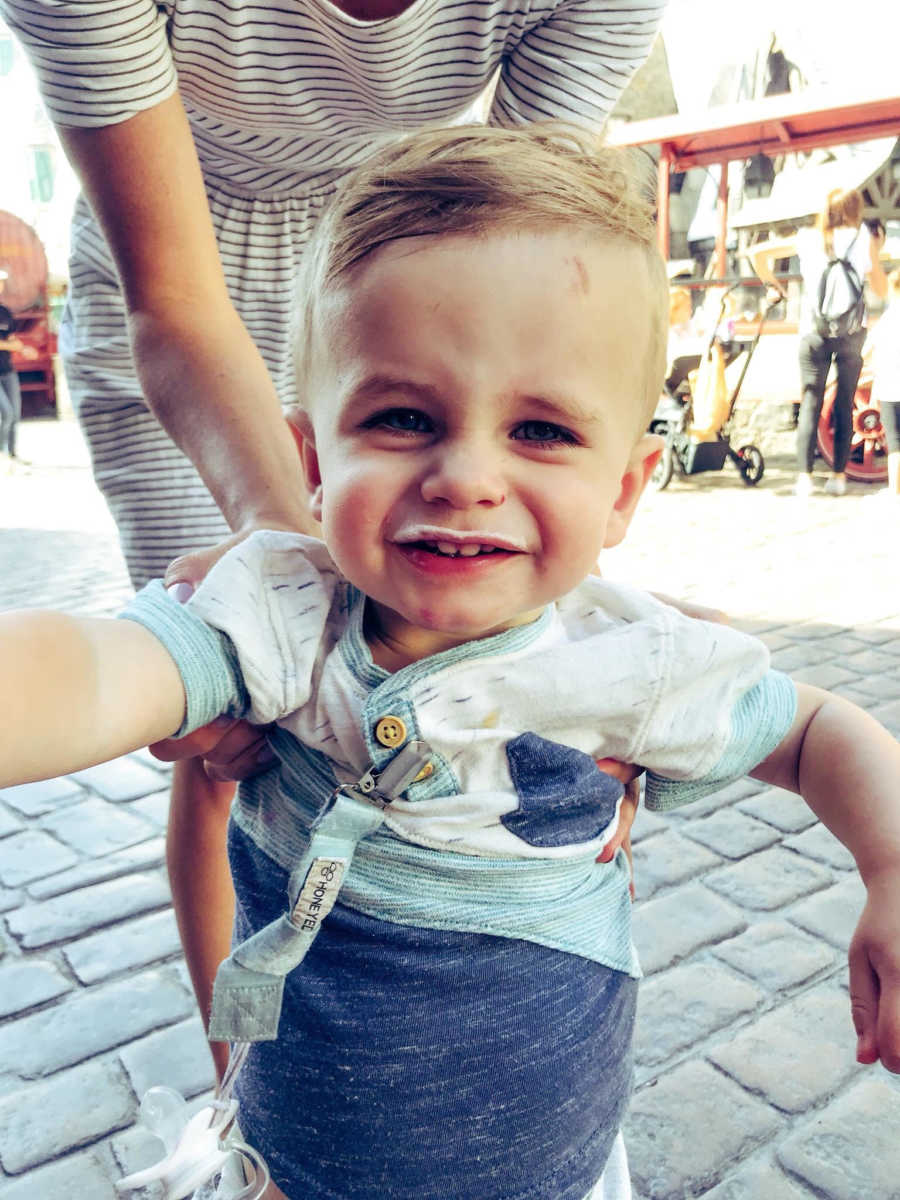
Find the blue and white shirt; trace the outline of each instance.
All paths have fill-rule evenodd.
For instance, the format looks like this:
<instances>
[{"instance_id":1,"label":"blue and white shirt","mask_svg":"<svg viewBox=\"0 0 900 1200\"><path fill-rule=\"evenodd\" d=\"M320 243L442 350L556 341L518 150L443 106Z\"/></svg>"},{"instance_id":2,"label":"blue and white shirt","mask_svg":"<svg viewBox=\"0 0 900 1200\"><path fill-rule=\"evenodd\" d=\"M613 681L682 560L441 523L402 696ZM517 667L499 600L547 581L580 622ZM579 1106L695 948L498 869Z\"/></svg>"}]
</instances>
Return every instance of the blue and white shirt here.
<instances>
[{"instance_id":1,"label":"blue and white shirt","mask_svg":"<svg viewBox=\"0 0 900 1200\"><path fill-rule=\"evenodd\" d=\"M156 583L139 595L127 614L159 635L180 668L188 697L184 733L225 712L276 725L270 741L278 760L275 768L242 784L233 811L231 850L241 941L284 910L288 874L307 850L311 824L336 785L357 780L371 764L379 771L411 737L429 745L431 771L388 806L381 828L359 844L334 907L302 965L288 976L278 1041L255 1044L241 1077L242 1127L287 1193L331 1200L443 1200L451 1169L454 1200L583 1200L600 1177L627 1099L637 957L631 944L627 865L622 854L610 865L595 860L615 829L621 786L597 768L593 758L609 756L648 767L647 805L662 810L713 791L760 763L784 737L796 710L793 684L770 667L762 644L729 628L691 620L641 592L592 577L528 625L455 648L390 674L373 663L363 636L364 598L338 574L322 542L292 534L256 534L219 561L188 606L177 606Z\"/></svg>"}]
</instances>

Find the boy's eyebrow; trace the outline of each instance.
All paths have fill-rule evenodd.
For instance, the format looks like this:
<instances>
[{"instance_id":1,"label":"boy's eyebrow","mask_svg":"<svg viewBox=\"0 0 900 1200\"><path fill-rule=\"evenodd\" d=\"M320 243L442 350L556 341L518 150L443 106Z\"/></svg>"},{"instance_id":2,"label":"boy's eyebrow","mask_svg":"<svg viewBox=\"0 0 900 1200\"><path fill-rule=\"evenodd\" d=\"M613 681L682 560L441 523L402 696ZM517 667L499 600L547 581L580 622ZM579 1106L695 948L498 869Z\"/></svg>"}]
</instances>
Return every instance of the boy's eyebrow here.
<instances>
[{"instance_id":1,"label":"boy's eyebrow","mask_svg":"<svg viewBox=\"0 0 900 1200\"><path fill-rule=\"evenodd\" d=\"M587 409L573 397L562 394L547 397L528 393L527 400L536 407L543 410L549 415L554 415L583 423L592 423L602 420L602 415L599 409L591 410Z\"/></svg>"},{"instance_id":2,"label":"boy's eyebrow","mask_svg":"<svg viewBox=\"0 0 900 1200\"><path fill-rule=\"evenodd\" d=\"M381 374L375 374L364 377L350 392L350 400L363 400L377 397L386 393L407 395L412 398L427 399L435 401L441 397L439 391L430 385L402 378Z\"/></svg>"}]
</instances>

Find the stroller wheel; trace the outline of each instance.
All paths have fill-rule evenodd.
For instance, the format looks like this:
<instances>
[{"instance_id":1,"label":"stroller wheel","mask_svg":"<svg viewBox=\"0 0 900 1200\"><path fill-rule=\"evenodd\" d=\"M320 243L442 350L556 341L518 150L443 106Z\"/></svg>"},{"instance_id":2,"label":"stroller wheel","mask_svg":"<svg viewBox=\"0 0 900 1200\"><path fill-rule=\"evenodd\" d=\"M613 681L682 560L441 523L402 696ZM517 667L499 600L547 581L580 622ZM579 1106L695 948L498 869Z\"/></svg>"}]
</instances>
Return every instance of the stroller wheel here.
<instances>
[{"instance_id":1,"label":"stroller wheel","mask_svg":"<svg viewBox=\"0 0 900 1200\"><path fill-rule=\"evenodd\" d=\"M674 465L674 455L672 442L667 437L661 456L650 477L650 484L657 491L665 490L672 478Z\"/></svg>"},{"instance_id":2,"label":"stroller wheel","mask_svg":"<svg viewBox=\"0 0 900 1200\"><path fill-rule=\"evenodd\" d=\"M747 486L755 486L763 476L765 467L764 459L760 450L755 445L749 444L740 448L737 453L741 461L738 466L741 477Z\"/></svg>"}]
</instances>

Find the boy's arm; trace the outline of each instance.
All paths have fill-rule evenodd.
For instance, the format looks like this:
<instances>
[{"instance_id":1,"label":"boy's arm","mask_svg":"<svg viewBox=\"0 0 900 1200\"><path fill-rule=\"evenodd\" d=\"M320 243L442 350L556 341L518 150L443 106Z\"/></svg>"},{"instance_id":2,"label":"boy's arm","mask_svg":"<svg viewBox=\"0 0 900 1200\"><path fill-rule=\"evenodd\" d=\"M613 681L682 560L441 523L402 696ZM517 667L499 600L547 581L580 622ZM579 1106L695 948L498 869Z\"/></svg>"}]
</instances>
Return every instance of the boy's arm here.
<instances>
[{"instance_id":1,"label":"boy's arm","mask_svg":"<svg viewBox=\"0 0 900 1200\"><path fill-rule=\"evenodd\" d=\"M881 1060L887 1069L900 1073L900 746L878 722L847 701L816 688L798 684L798 714L785 740L751 775L762 781L799 792L819 818L852 853L869 895L850 947L850 987L853 1018L858 1036L857 1059L862 1062Z\"/></svg>"},{"instance_id":2,"label":"boy's arm","mask_svg":"<svg viewBox=\"0 0 900 1200\"><path fill-rule=\"evenodd\" d=\"M102 762L172 734L182 723L186 697L179 672L164 646L145 628L134 621L79 618L59 613L29 610L0 614L0 693L4 698L4 714L0 726L0 787L52 777Z\"/></svg>"}]
</instances>

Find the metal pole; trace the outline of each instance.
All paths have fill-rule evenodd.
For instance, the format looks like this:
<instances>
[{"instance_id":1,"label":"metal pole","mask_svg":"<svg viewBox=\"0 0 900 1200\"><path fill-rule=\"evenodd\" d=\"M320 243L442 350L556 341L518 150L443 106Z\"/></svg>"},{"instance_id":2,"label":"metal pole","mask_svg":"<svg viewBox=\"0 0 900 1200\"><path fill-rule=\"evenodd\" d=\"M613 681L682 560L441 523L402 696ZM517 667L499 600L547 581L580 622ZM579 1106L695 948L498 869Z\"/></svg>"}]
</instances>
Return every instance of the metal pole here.
<instances>
[{"instance_id":1,"label":"metal pole","mask_svg":"<svg viewBox=\"0 0 900 1200\"><path fill-rule=\"evenodd\" d=\"M671 152L668 146L663 144L660 149L660 156L658 164L657 218L658 228L658 242L660 251L664 259L668 262L670 245L670 178Z\"/></svg>"}]
</instances>

